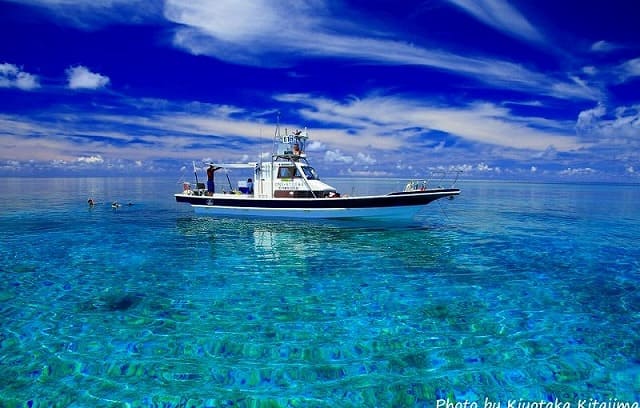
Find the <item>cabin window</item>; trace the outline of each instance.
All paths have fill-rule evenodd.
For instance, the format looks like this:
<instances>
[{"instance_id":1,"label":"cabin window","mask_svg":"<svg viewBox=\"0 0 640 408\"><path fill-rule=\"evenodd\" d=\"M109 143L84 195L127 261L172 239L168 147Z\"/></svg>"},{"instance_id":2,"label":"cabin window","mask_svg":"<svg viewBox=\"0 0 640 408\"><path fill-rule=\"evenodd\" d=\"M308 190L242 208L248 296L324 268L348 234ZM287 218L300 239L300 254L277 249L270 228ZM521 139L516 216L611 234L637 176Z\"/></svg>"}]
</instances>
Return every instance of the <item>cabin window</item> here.
<instances>
[{"instance_id":1,"label":"cabin window","mask_svg":"<svg viewBox=\"0 0 640 408\"><path fill-rule=\"evenodd\" d=\"M280 167L278 171L278 178L293 178L296 170L294 167Z\"/></svg>"},{"instance_id":2,"label":"cabin window","mask_svg":"<svg viewBox=\"0 0 640 408\"><path fill-rule=\"evenodd\" d=\"M305 175L308 180L314 180L319 179L318 175L314 168L313 168L309 166L303 166L302 169Z\"/></svg>"}]
</instances>

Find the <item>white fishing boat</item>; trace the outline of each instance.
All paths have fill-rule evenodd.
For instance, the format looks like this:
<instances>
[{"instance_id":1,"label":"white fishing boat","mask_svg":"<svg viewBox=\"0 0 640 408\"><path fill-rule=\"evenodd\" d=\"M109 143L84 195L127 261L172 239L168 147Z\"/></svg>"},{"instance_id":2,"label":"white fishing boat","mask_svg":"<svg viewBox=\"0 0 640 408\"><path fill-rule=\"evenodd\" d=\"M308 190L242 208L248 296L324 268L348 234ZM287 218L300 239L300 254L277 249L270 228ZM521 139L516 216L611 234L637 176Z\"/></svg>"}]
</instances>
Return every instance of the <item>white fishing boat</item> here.
<instances>
[{"instance_id":1,"label":"white fishing boat","mask_svg":"<svg viewBox=\"0 0 640 408\"><path fill-rule=\"evenodd\" d=\"M196 172L196 183L182 182L183 191L174 195L177 202L189 203L197 214L219 216L272 217L315 219L363 219L406 220L411 219L426 205L437 199L452 198L461 192L455 186L457 174L450 187L430 187L428 180L409 181L403 190L381 195L348 196L340 193L333 187L323 182L309 162L305 151L309 137L307 129L281 133L278 125L274 139L273 151L270 161L242 163L209 163L208 170L210 176L207 185L198 181ZM215 192L215 174L220 170L226 171L229 191ZM248 175L238 183L237 188L232 187L228 175L230 171L244 172Z\"/></svg>"}]
</instances>

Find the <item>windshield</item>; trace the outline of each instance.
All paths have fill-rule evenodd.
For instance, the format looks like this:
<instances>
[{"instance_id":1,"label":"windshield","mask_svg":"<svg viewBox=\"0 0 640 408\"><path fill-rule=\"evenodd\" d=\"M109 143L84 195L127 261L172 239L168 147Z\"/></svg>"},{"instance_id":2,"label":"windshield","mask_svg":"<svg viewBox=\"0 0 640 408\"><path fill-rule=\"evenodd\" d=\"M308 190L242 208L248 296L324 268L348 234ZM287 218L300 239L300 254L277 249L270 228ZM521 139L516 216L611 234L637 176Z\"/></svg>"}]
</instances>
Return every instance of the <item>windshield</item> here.
<instances>
[{"instance_id":1,"label":"windshield","mask_svg":"<svg viewBox=\"0 0 640 408\"><path fill-rule=\"evenodd\" d=\"M315 169L309 166L302 166L301 168L304 173L306 178L309 180L319 180L318 174L317 173Z\"/></svg>"}]
</instances>

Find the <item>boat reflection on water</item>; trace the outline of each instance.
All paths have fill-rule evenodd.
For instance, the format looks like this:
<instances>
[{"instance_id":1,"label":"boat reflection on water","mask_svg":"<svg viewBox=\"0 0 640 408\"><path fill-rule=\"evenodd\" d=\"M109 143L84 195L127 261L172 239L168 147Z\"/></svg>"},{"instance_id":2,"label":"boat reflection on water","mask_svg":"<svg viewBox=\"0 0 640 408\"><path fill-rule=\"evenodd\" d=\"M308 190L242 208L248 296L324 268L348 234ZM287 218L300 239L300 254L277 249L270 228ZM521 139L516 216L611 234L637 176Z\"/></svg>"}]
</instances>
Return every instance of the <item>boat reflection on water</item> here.
<instances>
[{"instance_id":1,"label":"boat reflection on water","mask_svg":"<svg viewBox=\"0 0 640 408\"><path fill-rule=\"evenodd\" d=\"M349 222L257 220L239 218L185 217L177 220L177 227L193 254L195 264L200 264L202 268L221 268L243 270L249 268L256 272L266 272L272 270L280 272L288 270L297 275L306 272L313 273L330 268L352 269L371 263L372 267L383 266L387 262L391 262L396 266L443 266L442 253L446 247L443 232L447 230L415 222L410 224L373 224L362 222ZM208 251L203 247L202 242L208 243ZM451 228L451 224L446 224L446 228Z\"/></svg>"}]
</instances>

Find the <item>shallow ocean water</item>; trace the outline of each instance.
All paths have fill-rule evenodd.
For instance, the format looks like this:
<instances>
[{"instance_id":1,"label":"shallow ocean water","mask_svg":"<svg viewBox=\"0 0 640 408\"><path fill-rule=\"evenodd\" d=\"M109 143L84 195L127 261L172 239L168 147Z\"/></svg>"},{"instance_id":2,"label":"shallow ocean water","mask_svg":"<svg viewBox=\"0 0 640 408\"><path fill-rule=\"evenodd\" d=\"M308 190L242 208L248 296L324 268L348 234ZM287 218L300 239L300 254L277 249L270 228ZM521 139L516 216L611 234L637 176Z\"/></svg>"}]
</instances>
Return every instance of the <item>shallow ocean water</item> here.
<instances>
[{"instance_id":1,"label":"shallow ocean water","mask_svg":"<svg viewBox=\"0 0 640 408\"><path fill-rule=\"evenodd\" d=\"M566 401L575 405L581 400L640 401L640 187L636 185L582 184L546 184L461 181L459 198L431 203L413 224L401 226L195 217L189 206L174 204L172 195L179 187L175 181L146 178L40 179L0 178L0 406L149 406L434 407L437 400L476 401L481 408L485 401ZM402 181L328 180L346 193L381 193L402 187ZM91 196L99 203L90 210L85 201ZM109 203L115 199L126 205L114 210Z\"/></svg>"}]
</instances>

